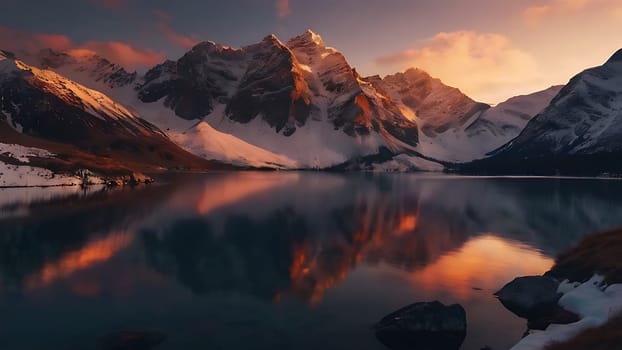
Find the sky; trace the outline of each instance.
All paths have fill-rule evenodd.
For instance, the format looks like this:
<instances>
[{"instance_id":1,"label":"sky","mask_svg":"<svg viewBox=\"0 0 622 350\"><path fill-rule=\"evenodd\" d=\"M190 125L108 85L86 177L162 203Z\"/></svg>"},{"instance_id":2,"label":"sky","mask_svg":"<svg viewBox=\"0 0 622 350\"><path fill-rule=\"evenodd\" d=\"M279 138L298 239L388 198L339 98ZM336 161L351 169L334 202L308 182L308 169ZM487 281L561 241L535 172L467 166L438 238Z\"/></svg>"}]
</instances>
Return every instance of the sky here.
<instances>
[{"instance_id":1,"label":"sky","mask_svg":"<svg viewBox=\"0 0 622 350\"><path fill-rule=\"evenodd\" d=\"M361 75L387 75L413 67L425 70L449 85L457 87L476 100L494 104L516 95L530 93L558 84L564 84L574 75L586 68L602 64L622 45L622 0L312 0L191 0L181 1L147 0L2 0L0 15L0 48L16 52L48 47L58 50L86 50L96 52L133 70L143 71L167 58L176 59L198 42L208 40L235 47L253 44L272 32L284 42L310 28L322 36L326 44L340 50Z\"/></svg>"}]
</instances>

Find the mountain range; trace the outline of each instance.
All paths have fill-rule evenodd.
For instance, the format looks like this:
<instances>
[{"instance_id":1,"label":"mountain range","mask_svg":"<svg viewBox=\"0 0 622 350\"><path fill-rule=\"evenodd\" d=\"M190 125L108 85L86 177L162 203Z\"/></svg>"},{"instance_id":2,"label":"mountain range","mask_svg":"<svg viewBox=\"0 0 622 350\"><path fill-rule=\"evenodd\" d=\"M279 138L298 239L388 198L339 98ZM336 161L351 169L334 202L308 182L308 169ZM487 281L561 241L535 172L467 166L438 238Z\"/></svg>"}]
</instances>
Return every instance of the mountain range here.
<instances>
[{"instance_id":1,"label":"mountain range","mask_svg":"<svg viewBox=\"0 0 622 350\"><path fill-rule=\"evenodd\" d=\"M248 168L395 171L435 171L452 170L471 173L526 174L573 173L614 173L620 170L614 161L622 146L617 137L621 133L622 53L618 52L602 66L586 70L570 80L566 86L556 86L528 95L514 97L495 106L478 102L417 68L393 75L361 77L341 52L326 45L321 37L310 30L284 43L272 34L256 44L234 48L210 42L199 43L176 61L168 60L139 75L88 51L57 52L50 49L18 54L0 51L0 173L4 173L0 186L16 185L35 168L49 169L46 181L84 169L104 177L144 172Z\"/></svg>"},{"instance_id":2,"label":"mountain range","mask_svg":"<svg viewBox=\"0 0 622 350\"><path fill-rule=\"evenodd\" d=\"M554 98L549 105L529 122L517 137L492 153L490 157L466 165L463 170L481 173L515 173L527 170L533 174L569 174L582 175L619 174L622 170L619 160L622 153L622 96L622 50L618 50L604 65L585 70L574 77L568 83Z\"/></svg>"}]
</instances>

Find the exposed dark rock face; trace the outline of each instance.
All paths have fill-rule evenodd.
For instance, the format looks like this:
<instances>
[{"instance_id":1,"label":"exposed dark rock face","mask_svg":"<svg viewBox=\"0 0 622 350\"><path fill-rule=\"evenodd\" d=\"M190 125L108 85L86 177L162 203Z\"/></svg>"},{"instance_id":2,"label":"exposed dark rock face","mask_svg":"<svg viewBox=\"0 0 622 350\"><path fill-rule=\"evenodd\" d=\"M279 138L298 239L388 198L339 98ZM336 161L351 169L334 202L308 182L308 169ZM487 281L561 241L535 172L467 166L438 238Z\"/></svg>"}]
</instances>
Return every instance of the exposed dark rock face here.
<instances>
[{"instance_id":1,"label":"exposed dark rock face","mask_svg":"<svg viewBox=\"0 0 622 350\"><path fill-rule=\"evenodd\" d=\"M247 70L241 80L237 91L232 97L226 109L226 113L232 120L243 123L248 123L259 115L272 127L278 132L285 128L284 133L292 135L295 130L296 125L301 126L306 122L311 110L311 102L307 84L297 66L297 62L291 51L274 36L269 36L259 43L245 48L249 59Z\"/></svg>"},{"instance_id":2,"label":"exposed dark rock face","mask_svg":"<svg viewBox=\"0 0 622 350\"><path fill-rule=\"evenodd\" d=\"M168 61L152 69L146 74L144 84L138 87L139 98L144 102L151 103L164 98L164 104L175 111L176 115L189 120L202 118L212 112L215 105L219 103L226 105L225 113L231 120L242 123L248 123L259 115L278 132L282 131L286 134L293 134L297 125L304 125L312 108L307 85L298 69L295 57L275 36L269 36L259 43L239 49L235 49L209 42L199 44L177 61Z\"/></svg>"},{"instance_id":3,"label":"exposed dark rock face","mask_svg":"<svg viewBox=\"0 0 622 350\"><path fill-rule=\"evenodd\" d=\"M188 120L201 119L211 113L217 105L224 105L224 115L230 120L244 124L260 118L278 133L289 137L306 124L311 117L331 123L336 130L341 130L351 137L368 135L374 132L386 136L391 135L400 141L412 146L418 145L418 128L415 122L406 119L387 97L379 93L359 76L340 52L326 46L317 34L309 31L283 44L273 35L268 36L258 43L238 49L234 49L209 42L199 44L177 61L168 61L147 72L143 83L137 87L139 97L143 102L150 103L163 99L165 105L175 111L176 115Z\"/></svg>"},{"instance_id":4,"label":"exposed dark rock face","mask_svg":"<svg viewBox=\"0 0 622 350\"><path fill-rule=\"evenodd\" d=\"M437 301L433 302L422 302L409 305L386 316L373 327L379 341L389 348L397 350L409 350L413 349L428 350L458 350L466 337L466 313L463 307L457 304L446 306Z\"/></svg>"},{"instance_id":5,"label":"exposed dark rock face","mask_svg":"<svg viewBox=\"0 0 622 350\"><path fill-rule=\"evenodd\" d=\"M215 103L220 99L228 97L229 91L237 82L238 77L235 69L244 69L244 64L245 53L241 50L234 49L210 42L205 42L197 45L177 61L167 61L155 67L146 73L144 83L138 87L138 96L144 102L150 103L165 98L164 104L175 111L176 115L185 119L199 119L211 112Z\"/></svg>"}]
</instances>

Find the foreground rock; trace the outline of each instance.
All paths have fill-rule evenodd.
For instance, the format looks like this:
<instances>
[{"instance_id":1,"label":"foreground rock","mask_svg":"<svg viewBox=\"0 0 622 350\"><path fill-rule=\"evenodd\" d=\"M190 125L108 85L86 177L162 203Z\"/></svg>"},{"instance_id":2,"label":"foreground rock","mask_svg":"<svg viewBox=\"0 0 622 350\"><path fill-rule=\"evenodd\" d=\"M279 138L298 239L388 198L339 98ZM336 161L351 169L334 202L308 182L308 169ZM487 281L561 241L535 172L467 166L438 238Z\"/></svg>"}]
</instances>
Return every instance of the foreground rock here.
<instances>
[{"instance_id":1,"label":"foreground rock","mask_svg":"<svg viewBox=\"0 0 622 350\"><path fill-rule=\"evenodd\" d=\"M434 350L458 350L466 337L466 313L463 307L457 304L447 306L437 301L432 302L422 302L409 305L386 316L373 327L378 340L390 349L399 350L403 349Z\"/></svg>"},{"instance_id":2,"label":"foreground rock","mask_svg":"<svg viewBox=\"0 0 622 350\"><path fill-rule=\"evenodd\" d=\"M587 236L577 245L558 257L554 267L542 277L537 277L538 283L523 283L523 298L538 296L545 297L550 290L549 282L543 282L547 278L562 281L555 289L562 294L555 307L560 313L554 314L553 324L549 326L542 332L530 332L511 350L535 350L544 349L548 350L569 349L618 350L622 342L622 331L620 327L622 316L622 265L619 258L622 247L622 229ZM519 293L516 280L501 290L505 293ZM530 320L528 328L533 329L536 322ZM524 280L536 281L535 277L528 277ZM539 319L548 321L551 315ZM512 300L523 300L519 297ZM535 303L533 298L530 303Z\"/></svg>"},{"instance_id":3,"label":"foreground rock","mask_svg":"<svg viewBox=\"0 0 622 350\"><path fill-rule=\"evenodd\" d=\"M526 277L520 277L507 284L495 294L503 305L508 309L520 317L528 319L535 319L550 314L555 311L558 301L562 294L558 292L559 282L553 278L542 276L528 276Z\"/></svg>"}]
</instances>

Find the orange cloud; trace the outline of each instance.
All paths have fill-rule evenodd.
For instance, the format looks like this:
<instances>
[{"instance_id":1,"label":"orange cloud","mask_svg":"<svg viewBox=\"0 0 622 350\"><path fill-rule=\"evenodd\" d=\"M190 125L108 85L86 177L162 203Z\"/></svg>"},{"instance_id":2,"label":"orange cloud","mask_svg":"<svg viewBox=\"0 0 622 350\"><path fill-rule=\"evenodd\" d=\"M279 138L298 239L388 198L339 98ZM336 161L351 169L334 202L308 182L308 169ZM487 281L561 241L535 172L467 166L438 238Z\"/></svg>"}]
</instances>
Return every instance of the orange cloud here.
<instances>
[{"instance_id":1,"label":"orange cloud","mask_svg":"<svg viewBox=\"0 0 622 350\"><path fill-rule=\"evenodd\" d=\"M34 37L36 41L46 46L55 50L63 50L72 46L71 40L67 36L56 34L36 34Z\"/></svg>"},{"instance_id":2,"label":"orange cloud","mask_svg":"<svg viewBox=\"0 0 622 350\"><path fill-rule=\"evenodd\" d=\"M434 76L439 78L449 85L458 87L471 96L485 102L499 102L520 88L529 90L539 87L539 80L538 67L534 58L528 53L514 46L508 38L502 35L489 33L480 33L472 31L461 31L457 32L442 32L423 42L420 46L380 58L376 62L386 68L390 67L394 70L403 70L413 67L421 68Z\"/></svg>"},{"instance_id":3,"label":"orange cloud","mask_svg":"<svg viewBox=\"0 0 622 350\"><path fill-rule=\"evenodd\" d=\"M179 33L173 29L170 23L171 21L171 16L166 11L159 9L155 9L151 11L158 19L157 26L159 30L167 39L173 45L188 49L191 48L197 44L199 40L193 36L187 36Z\"/></svg>"},{"instance_id":4,"label":"orange cloud","mask_svg":"<svg viewBox=\"0 0 622 350\"><path fill-rule=\"evenodd\" d=\"M123 42L111 41L91 41L81 45L81 48L88 49L112 61L130 69L153 66L160 63L165 60L166 56L163 54L148 48L140 47Z\"/></svg>"},{"instance_id":5,"label":"orange cloud","mask_svg":"<svg viewBox=\"0 0 622 350\"><path fill-rule=\"evenodd\" d=\"M525 10L523 15L526 21L533 23L538 22L552 12L553 8L547 4L542 6L534 6L530 7Z\"/></svg>"},{"instance_id":6,"label":"orange cloud","mask_svg":"<svg viewBox=\"0 0 622 350\"><path fill-rule=\"evenodd\" d=\"M35 34L27 32L6 27L0 26L0 48L17 53L24 51L33 51L42 48L49 48L60 51L68 49L73 45L69 37L57 34L49 34L41 33Z\"/></svg>"},{"instance_id":7,"label":"orange cloud","mask_svg":"<svg viewBox=\"0 0 622 350\"><path fill-rule=\"evenodd\" d=\"M290 15L291 14L291 10L289 0L276 0L276 7L277 13L280 18L284 18Z\"/></svg>"},{"instance_id":8,"label":"orange cloud","mask_svg":"<svg viewBox=\"0 0 622 350\"><path fill-rule=\"evenodd\" d=\"M588 11L611 11L615 12L619 5L619 0L547 0L541 5L529 7L524 10L522 15L524 20L529 24L537 24L542 22L545 18L549 18L582 14Z\"/></svg>"},{"instance_id":9,"label":"orange cloud","mask_svg":"<svg viewBox=\"0 0 622 350\"><path fill-rule=\"evenodd\" d=\"M97 54L114 62L122 65L129 69L135 69L153 66L164 61L165 57L163 53L155 51L151 49L127 43L115 41L91 41L84 43L75 43L67 36L58 34L42 33L32 33L25 31L0 26L0 49L8 50L15 53L19 56L27 53L31 53L44 48L50 48L57 51L70 51L75 54L85 55L86 54Z\"/></svg>"}]
</instances>

